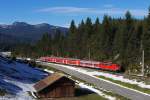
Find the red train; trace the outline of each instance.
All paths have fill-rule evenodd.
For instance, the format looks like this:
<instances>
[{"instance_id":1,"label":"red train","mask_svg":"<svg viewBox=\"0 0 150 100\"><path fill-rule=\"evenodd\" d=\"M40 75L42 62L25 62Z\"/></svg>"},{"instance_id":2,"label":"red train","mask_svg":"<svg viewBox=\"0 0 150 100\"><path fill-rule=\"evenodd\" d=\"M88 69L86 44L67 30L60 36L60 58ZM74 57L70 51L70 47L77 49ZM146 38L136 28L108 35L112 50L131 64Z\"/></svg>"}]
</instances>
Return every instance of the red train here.
<instances>
[{"instance_id":1,"label":"red train","mask_svg":"<svg viewBox=\"0 0 150 100\"><path fill-rule=\"evenodd\" d=\"M114 71L120 71L121 67L117 64L113 64L112 62L104 62L92 61L84 60L76 59L68 58L54 57L41 57L40 60L45 62L49 62L62 64L71 65L83 67L93 68L105 70Z\"/></svg>"}]
</instances>

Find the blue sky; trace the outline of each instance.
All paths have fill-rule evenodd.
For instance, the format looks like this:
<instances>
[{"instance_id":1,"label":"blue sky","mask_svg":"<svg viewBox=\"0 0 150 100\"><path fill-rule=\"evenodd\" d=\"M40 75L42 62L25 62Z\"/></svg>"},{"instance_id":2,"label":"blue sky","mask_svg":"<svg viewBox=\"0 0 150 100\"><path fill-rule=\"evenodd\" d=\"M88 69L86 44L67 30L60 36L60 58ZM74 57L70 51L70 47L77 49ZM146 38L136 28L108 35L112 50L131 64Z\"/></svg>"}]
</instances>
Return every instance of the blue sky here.
<instances>
[{"instance_id":1,"label":"blue sky","mask_svg":"<svg viewBox=\"0 0 150 100\"><path fill-rule=\"evenodd\" d=\"M77 25L81 20L86 18L87 17L91 17L94 21L96 17L99 17L102 22L103 16L105 14L107 14L113 17L124 17L124 13L128 10L132 13L135 18L142 18L147 15L148 9L150 5L150 0L1 0L0 7L0 13L1 11L0 18L0 23L3 24L10 24L14 22L15 21L22 21L27 22L31 24L44 23L48 23L53 25L64 26L69 26L71 20L73 19L76 21Z\"/></svg>"}]
</instances>

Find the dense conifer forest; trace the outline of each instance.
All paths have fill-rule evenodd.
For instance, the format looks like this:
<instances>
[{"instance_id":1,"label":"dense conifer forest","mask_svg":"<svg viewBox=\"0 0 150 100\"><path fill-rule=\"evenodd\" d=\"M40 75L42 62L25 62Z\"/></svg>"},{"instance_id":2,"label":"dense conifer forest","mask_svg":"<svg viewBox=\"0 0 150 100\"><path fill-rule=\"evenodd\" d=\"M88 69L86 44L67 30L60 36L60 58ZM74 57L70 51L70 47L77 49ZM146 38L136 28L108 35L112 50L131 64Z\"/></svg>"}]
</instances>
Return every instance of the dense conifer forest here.
<instances>
[{"instance_id":1,"label":"dense conifer forest","mask_svg":"<svg viewBox=\"0 0 150 100\"><path fill-rule=\"evenodd\" d=\"M40 40L35 44L21 44L17 46L14 50L14 55L17 55L31 57L49 56L54 55L52 56L66 57L83 59L87 59L101 61L112 61L112 62L120 64L126 72L130 70L130 72L134 72L135 73L140 72L141 68L140 62L142 61L142 52L144 49L145 55L145 70L148 75L150 68L150 8L148 13L149 14L143 18L145 19L138 19L134 18L130 12L128 11L123 18L113 18L110 16L106 15L105 14L102 22L100 22L98 17L94 23L89 16L86 20L82 20L80 24L76 25L74 20L73 19L70 25L69 32L66 34L62 33L57 28L55 36L51 36L50 34L46 33L42 36L41 40Z\"/></svg>"}]
</instances>

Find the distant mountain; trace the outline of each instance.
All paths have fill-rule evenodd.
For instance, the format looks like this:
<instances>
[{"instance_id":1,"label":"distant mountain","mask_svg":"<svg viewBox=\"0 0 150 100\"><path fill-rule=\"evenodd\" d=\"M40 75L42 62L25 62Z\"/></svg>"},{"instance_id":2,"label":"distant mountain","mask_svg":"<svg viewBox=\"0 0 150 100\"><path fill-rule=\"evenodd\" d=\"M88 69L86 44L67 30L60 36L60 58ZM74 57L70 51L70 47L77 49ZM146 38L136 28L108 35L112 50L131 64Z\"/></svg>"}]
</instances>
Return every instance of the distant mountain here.
<instances>
[{"instance_id":1,"label":"distant mountain","mask_svg":"<svg viewBox=\"0 0 150 100\"><path fill-rule=\"evenodd\" d=\"M17 41L28 42L34 42L40 39L43 34L47 32L48 33L52 35L54 35L56 31L56 29L59 29L62 33L66 34L68 30L68 29L63 27L55 26L45 23L44 23L33 25L23 22L14 22L13 24L9 25L0 25L0 40L1 38L0 42L1 42L5 41L10 40L10 42L16 42L17 39Z\"/></svg>"}]
</instances>

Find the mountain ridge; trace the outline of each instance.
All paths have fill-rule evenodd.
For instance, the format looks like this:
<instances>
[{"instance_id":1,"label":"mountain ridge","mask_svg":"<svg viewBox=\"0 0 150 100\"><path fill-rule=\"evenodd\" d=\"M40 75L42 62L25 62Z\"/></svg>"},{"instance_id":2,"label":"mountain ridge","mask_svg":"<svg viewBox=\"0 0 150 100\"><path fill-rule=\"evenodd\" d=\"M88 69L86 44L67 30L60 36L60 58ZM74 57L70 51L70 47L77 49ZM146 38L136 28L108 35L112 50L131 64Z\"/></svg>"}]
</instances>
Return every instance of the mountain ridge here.
<instances>
[{"instance_id":1,"label":"mountain ridge","mask_svg":"<svg viewBox=\"0 0 150 100\"><path fill-rule=\"evenodd\" d=\"M24 40L23 41L23 42L26 41L26 38L28 43L28 41L31 42L35 42L39 40L45 32L46 33L51 34L52 36L56 33L56 29L58 29L62 32L60 33L66 34L68 32L68 28L66 28L64 27L51 25L47 23L42 23L36 24L32 25L34 24L29 24L25 22L17 22L19 21L15 22L9 25L4 24L0 24L0 36L6 37L7 36L13 37L14 38L20 41ZM5 41L5 39L2 40ZM8 39L7 37L7 39L6 42Z\"/></svg>"}]
</instances>

